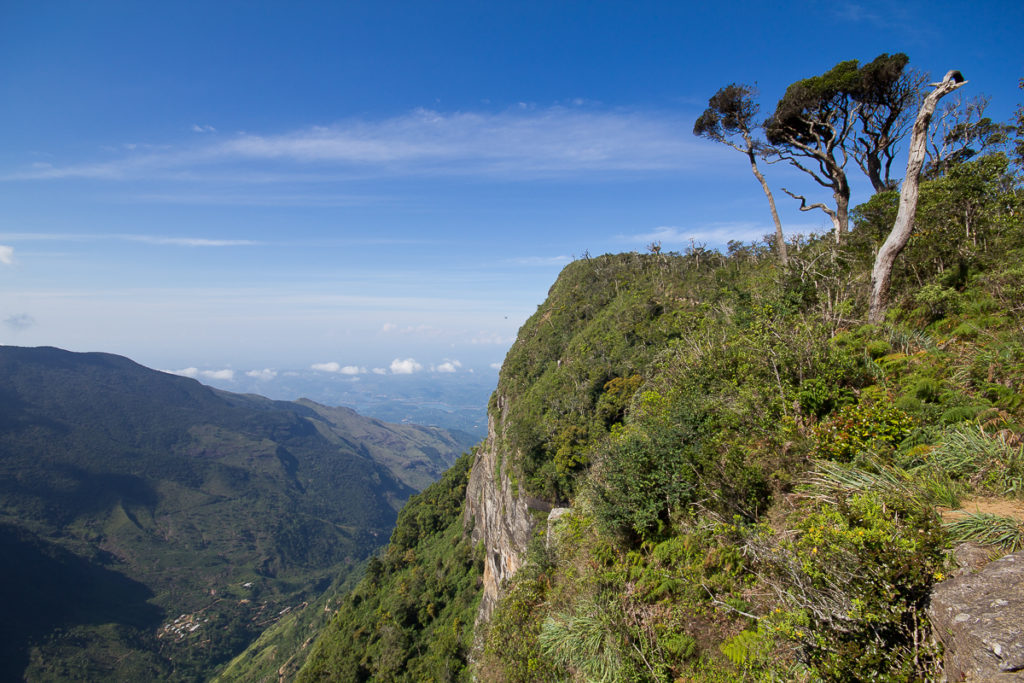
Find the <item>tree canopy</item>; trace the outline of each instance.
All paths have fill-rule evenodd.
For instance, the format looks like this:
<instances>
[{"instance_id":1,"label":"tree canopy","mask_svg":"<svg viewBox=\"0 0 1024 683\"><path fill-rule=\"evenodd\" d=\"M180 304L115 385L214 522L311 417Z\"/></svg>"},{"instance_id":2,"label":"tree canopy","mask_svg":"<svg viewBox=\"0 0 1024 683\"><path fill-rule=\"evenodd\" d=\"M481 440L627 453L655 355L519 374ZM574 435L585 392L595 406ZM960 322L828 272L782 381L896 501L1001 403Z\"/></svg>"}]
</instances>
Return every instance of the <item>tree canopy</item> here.
<instances>
[{"instance_id":1,"label":"tree canopy","mask_svg":"<svg viewBox=\"0 0 1024 683\"><path fill-rule=\"evenodd\" d=\"M761 185L768 201L775 228L776 249L781 263L786 266L788 258L782 227L771 190L757 164L757 158L769 153L770 148L754 136L758 125L754 119L760 109L755 101L756 89L748 85L733 83L718 90L709 100L709 106L697 120L694 127L694 134L728 145L747 156L753 173ZM742 146L735 141L738 136L743 142Z\"/></svg>"},{"instance_id":2,"label":"tree canopy","mask_svg":"<svg viewBox=\"0 0 1024 683\"><path fill-rule=\"evenodd\" d=\"M789 86L765 126L768 142L775 146L778 156L811 176L816 183L832 191L834 207L818 204L808 206L804 197L789 193L802 201L801 210L822 209L832 220L837 241L848 231L850 187L845 169L852 156L869 177L876 192L890 186L889 170L897 144L906 132L907 112L917 96L919 78L904 71L909 59L904 53L883 54L862 68L857 60L842 61L824 74L797 81Z\"/></svg>"}]
</instances>

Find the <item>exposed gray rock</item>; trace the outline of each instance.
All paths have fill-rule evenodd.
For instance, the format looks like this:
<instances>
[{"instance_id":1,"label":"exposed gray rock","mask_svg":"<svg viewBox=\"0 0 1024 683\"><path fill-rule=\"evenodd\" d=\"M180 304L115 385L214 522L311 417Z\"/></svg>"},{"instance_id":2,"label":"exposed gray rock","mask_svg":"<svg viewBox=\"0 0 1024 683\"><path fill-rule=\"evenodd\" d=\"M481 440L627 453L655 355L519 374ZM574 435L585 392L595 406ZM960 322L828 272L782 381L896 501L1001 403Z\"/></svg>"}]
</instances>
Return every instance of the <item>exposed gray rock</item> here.
<instances>
[{"instance_id":1,"label":"exposed gray rock","mask_svg":"<svg viewBox=\"0 0 1024 683\"><path fill-rule=\"evenodd\" d=\"M952 554L958 568L952 576L960 576L974 573L995 559L1006 553L994 547L971 542L963 542L953 548Z\"/></svg>"},{"instance_id":2,"label":"exposed gray rock","mask_svg":"<svg viewBox=\"0 0 1024 683\"><path fill-rule=\"evenodd\" d=\"M521 566L536 522L530 509L546 512L552 507L543 501L528 499L521 487L513 485L509 464L513 459L512 454L501 452L501 441L496 434L506 410L505 399L499 395L496 410L489 415L488 436L483 446L478 452L472 468L466 492L466 521L473 524L472 537L474 543L482 541L485 549L484 571L481 602L477 616L477 622L489 620L504 584Z\"/></svg>"},{"instance_id":3,"label":"exposed gray rock","mask_svg":"<svg viewBox=\"0 0 1024 683\"><path fill-rule=\"evenodd\" d=\"M929 614L935 635L944 647L943 668L948 681L1024 681L1024 551L991 562L976 572L961 575L937 584L933 589Z\"/></svg>"}]
</instances>

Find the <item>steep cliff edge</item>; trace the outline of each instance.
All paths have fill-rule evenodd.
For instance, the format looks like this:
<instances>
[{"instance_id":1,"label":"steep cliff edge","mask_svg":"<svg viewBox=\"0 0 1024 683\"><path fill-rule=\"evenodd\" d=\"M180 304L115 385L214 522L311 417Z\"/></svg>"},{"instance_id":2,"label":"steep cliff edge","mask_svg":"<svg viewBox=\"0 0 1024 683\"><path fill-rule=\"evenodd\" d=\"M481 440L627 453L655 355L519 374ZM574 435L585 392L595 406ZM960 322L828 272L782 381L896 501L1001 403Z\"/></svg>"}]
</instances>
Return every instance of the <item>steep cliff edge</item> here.
<instances>
[{"instance_id":1,"label":"steep cliff edge","mask_svg":"<svg viewBox=\"0 0 1024 683\"><path fill-rule=\"evenodd\" d=\"M523 325L505 361L489 413L488 436L477 453L467 489L465 518L473 543L482 545L485 553L482 597L477 621L488 622L506 583L523 564L532 533L554 507L572 501L580 475L588 469L590 445L623 419L627 404L640 386L644 372L678 325L680 312L691 305L684 294L699 271L680 271L678 257L633 254L581 259L566 267L552 286L547 299Z\"/></svg>"},{"instance_id":2,"label":"steep cliff edge","mask_svg":"<svg viewBox=\"0 0 1024 683\"><path fill-rule=\"evenodd\" d=\"M482 544L485 552L482 582L482 594L477 620L485 622L489 619L500 596L502 586L520 567L536 523L530 508L543 510L552 507L536 499L530 499L514 483L508 467L501 468L506 461L511 460L503 451L502 440L496 431L503 423L505 400L499 397L496 403L496 415L490 415L487 439L479 450L473 464L466 493L465 522L470 531L473 544Z\"/></svg>"}]
</instances>

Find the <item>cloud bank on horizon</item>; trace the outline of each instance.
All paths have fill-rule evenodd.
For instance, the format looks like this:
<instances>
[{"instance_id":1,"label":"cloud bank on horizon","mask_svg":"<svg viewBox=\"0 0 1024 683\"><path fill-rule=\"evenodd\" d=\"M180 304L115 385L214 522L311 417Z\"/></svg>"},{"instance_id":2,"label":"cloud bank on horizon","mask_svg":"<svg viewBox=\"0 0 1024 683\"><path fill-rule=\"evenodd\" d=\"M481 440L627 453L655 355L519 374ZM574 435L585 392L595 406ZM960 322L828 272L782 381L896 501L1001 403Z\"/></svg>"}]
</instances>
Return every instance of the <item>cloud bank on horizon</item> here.
<instances>
[{"instance_id":1,"label":"cloud bank on horizon","mask_svg":"<svg viewBox=\"0 0 1024 683\"><path fill-rule=\"evenodd\" d=\"M388 368L373 368L369 371L366 366L352 365L344 365L335 361L310 364L310 370L321 372L353 376L365 374L369 372L377 374L408 375L418 373L427 369L434 373L453 374L463 369L463 363L455 359L446 359L439 363L428 368L414 358L393 358Z\"/></svg>"}]
</instances>

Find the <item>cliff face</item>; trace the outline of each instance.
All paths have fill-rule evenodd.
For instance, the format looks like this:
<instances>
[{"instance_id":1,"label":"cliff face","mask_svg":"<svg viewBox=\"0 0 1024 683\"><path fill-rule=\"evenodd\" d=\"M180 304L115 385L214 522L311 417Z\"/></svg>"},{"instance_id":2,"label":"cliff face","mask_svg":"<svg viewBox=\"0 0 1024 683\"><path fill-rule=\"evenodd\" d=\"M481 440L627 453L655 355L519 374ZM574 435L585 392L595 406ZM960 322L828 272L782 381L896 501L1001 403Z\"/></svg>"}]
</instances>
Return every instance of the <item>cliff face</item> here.
<instances>
[{"instance_id":1,"label":"cliff face","mask_svg":"<svg viewBox=\"0 0 1024 683\"><path fill-rule=\"evenodd\" d=\"M472 540L474 544L482 542L485 550L482 596L477 621L488 621L500 596L503 585L521 566L535 523L527 496L513 482L510 470L511 454L503 452L503 439L499 437L507 410L507 401L499 395L496 408L489 416L488 435L473 464L466 494L466 523L472 525ZM543 504L533 500L533 508L546 509Z\"/></svg>"},{"instance_id":2,"label":"cliff face","mask_svg":"<svg viewBox=\"0 0 1024 683\"><path fill-rule=\"evenodd\" d=\"M641 369L649 364L671 329L664 312L681 304L686 286L669 294L664 278L668 262L653 256L622 254L577 260L565 268L551 289L547 299L524 324L502 367L495 403L489 411L488 436L476 456L467 490L465 518L475 543L482 542L486 553L479 621L488 621L506 583L523 564L527 546L537 524L545 524L554 501L572 501L576 479L589 465L584 445L622 417L626 405L639 385Z\"/></svg>"}]
</instances>

